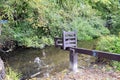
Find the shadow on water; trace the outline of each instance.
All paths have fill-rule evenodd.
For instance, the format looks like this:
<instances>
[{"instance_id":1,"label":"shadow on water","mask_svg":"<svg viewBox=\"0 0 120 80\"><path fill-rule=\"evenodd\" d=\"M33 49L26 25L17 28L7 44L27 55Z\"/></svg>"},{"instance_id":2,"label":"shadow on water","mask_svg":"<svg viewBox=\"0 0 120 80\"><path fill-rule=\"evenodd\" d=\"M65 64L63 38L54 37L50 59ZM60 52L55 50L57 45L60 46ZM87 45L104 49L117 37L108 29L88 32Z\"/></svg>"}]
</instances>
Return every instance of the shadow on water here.
<instances>
[{"instance_id":1,"label":"shadow on water","mask_svg":"<svg viewBox=\"0 0 120 80\"><path fill-rule=\"evenodd\" d=\"M43 73L37 77L42 77L45 75L43 74L47 72L54 75L57 72L59 72L67 68L68 70L69 66L69 52L67 51L61 50L63 49L56 48L53 46L50 47L47 47L44 49L43 50L39 49L22 49L14 52L12 53L18 54L13 56L9 58L8 57L7 63L12 69L16 70L20 73L22 73L22 75L26 77L30 76L35 73L40 71L42 72L43 70ZM79 41L78 43L78 47L92 49L95 47L96 41L97 40L94 40L90 41ZM84 66L88 65L87 60L87 58L89 62L90 61L89 58L92 59L91 57L85 55L81 55L80 53L78 60L80 61L78 61L80 66ZM38 68L38 67L35 63L34 61L36 57L39 57L41 61L42 60L45 65L45 66ZM94 57L93 60L94 62Z\"/></svg>"}]
</instances>

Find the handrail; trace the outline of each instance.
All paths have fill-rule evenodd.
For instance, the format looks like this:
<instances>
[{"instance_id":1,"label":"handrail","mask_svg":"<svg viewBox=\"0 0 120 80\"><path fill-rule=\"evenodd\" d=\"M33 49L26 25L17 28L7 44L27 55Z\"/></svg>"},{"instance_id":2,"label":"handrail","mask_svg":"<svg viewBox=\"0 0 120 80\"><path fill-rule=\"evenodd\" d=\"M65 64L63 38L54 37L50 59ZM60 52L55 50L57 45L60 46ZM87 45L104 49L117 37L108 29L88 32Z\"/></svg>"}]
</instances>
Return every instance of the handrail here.
<instances>
[{"instance_id":1,"label":"handrail","mask_svg":"<svg viewBox=\"0 0 120 80\"><path fill-rule=\"evenodd\" d=\"M66 50L70 51L70 56L69 54L70 58L70 67L72 71L76 72L77 70L77 57L78 53L89 55L96 57L100 57L105 58L112 60L120 61L120 54L107 52L95 50L91 50L83 48L78 48L76 47L77 45L77 40L76 38L75 41L76 44L71 44L72 41L70 41L64 40L66 39L66 35L70 34L68 33L70 32L65 32L64 30L63 35L63 37L61 38L55 38L55 46L57 47L61 46L60 47L62 46L64 50ZM73 33L69 35L75 34L74 35L77 39L76 35L76 33L72 32L69 33ZM61 42L60 43L57 41L61 40ZM61 44L63 45L58 45ZM69 40L69 38L67 39ZM73 47L74 45L75 47ZM68 44L65 44L66 43Z\"/></svg>"},{"instance_id":2,"label":"handrail","mask_svg":"<svg viewBox=\"0 0 120 80\"><path fill-rule=\"evenodd\" d=\"M75 53L79 53L93 56L98 57L106 58L112 60L120 61L120 54L107 52L95 50L91 50L83 48L78 48L70 47L70 49L74 49L75 51Z\"/></svg>"}]
</instances>

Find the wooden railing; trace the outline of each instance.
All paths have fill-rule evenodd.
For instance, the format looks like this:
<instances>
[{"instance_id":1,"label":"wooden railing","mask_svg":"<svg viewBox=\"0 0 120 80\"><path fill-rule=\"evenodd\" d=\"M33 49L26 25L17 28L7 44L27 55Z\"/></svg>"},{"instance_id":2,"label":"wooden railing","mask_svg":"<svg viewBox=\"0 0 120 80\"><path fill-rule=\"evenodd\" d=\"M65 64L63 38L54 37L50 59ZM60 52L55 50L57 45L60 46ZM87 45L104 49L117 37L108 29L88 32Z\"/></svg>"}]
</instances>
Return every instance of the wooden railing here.
<instances>
[{"instance_id":1,"label":"wooden railing","mask_svg":"<svg viewBox=\"0 0 120 80\"><path fill-rule=\"evenodd\" d=\"M99 57L106 58L112 60L120 61L120 54L114 53L104 52L102 51L92 50L81 48L77 48L77 41L76 32L67 32L63 31L63 37L61 38L55 38L55 45L56 47L60 47L65 50L69 50L70 52L69 58L70 56L69 60L70 58L70 69L75 72L78 70L77 60L78 62L77 58L78 60L78 53L83 54L90 55L95 57Z\"/></svg>"},{"instance_id":2,"label":"wooden railing","mask_svg":"<svg viewBox=\"0 0 120 80\"><path fill-rule=\"evenodd\" d=\"M102 51L92 50L81 48L77 48L69 47L70 55L70 66L72 71L76 72L77 70L77 59L78 55L77 57L78 53L83 54L90 55L95 57L104 58L111 60L113 60L120 61L120 54L114 53L104 52Z\"/></svg>"},{"instance_id":3,"label":"wooden railing","mask_svg":"<svg viewBox=\"0 0 120 80\"><path fill-rule=\"evenodd\" d=\"M55 45L56 47L60 47L65 50L69 47L77 47L77 41L76 32L75 31L73 32L67 32L63 31L63 35L62 36L64 37L61 38L57 37L53 40L55 40Z\"/></svg>"}]
</instances>

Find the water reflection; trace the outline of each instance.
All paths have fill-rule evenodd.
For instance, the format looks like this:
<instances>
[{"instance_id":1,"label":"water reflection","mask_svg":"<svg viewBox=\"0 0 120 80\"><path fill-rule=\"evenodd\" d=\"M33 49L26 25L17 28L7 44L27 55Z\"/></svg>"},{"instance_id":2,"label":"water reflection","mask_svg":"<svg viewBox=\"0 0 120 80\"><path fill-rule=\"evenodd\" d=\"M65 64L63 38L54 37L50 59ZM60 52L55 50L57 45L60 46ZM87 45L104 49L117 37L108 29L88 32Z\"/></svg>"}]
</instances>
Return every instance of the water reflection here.
<instances>
[{"instance_id":1,"label":"water reflection","mask_svg":"<svg viewBox=\"0 0 120 80\"><path fill-rule=\"evenodd\" d=\"M69 52L67 51L61 50L63 49L56 48L53 46L50 47L47 47L43 50L37 49L33 49L21 50L14 52L14 53L18 54L14 56L9 58L8 61L9 66L21 73L25 76L30 76L38 72L39 72L42 74L36 77L47 77L52 74L56 74L55 73L63 70L67 68L68 70L69 66ZM88 58L88 55L86 58L86 55L81 55L80 53L78 60L79 67L80 66L84 66L85 64L88 65L89 61L93 60L90 56L89 59ZM93 48L94 44L96 44L95 41L81 42L83 41L81 41L78 46L81 47L91 49ZM86 60L87 58L89 60L87 60ZM41 73L42 72L44 73Z\"/></svg>"},{"instance_id":2,"label":"water reflection","mask_svg":"<svg viewBox=\"0 0 120 80\"><path fill-rule=\"evenodd\" d=\"M48 74L55 74L53 73L58 72L68 67L69 65L68 66L69 62L69 58L68 54L69 56L68 52L62 50L58 48L56 48L53 46L49 47L48 47L43 50L37 49L32 49L20 50L15 52L17 55L14 56L9 58L7 61L9 61L6 63L8 63L10 67L11 67L15 70L21 73L26 77L26 76L30 76L38 72L42 73L36 77L43 77L41 76L46 77L50 75ZM65 67L62 63L64 62L66 64ZM63 57L64 55L64 59Z\"/></svg>"}]
</instances>

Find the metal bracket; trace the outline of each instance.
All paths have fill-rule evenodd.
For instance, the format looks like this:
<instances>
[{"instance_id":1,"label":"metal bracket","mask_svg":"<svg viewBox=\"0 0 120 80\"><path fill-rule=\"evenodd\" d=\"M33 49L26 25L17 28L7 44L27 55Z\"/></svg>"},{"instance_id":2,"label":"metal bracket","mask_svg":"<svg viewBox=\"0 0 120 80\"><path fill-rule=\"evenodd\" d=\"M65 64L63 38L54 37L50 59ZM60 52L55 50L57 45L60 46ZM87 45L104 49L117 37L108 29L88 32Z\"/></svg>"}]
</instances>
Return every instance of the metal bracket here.
<instances>
[{"instance_id":1,"label":"metal bracket","mask_svg":"<svg viewBox=\"0 0 120 80\"><path fill-rule=\"evenodd\" d=\"M75 49L70 48L70 51L73 51L74 54L75 50Z\"/></svg>"},{"instance_id":2,"label":"metal bracket","mask_svg":"<svg viewBox=\"0 0 120 80\"><path fill-rule=\"evenodd\" d=\"M95 50L92 50L94 58L95 57L97 57L97 54Z\"/></svg>"}]
</instances>

